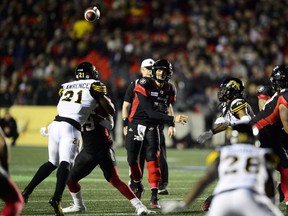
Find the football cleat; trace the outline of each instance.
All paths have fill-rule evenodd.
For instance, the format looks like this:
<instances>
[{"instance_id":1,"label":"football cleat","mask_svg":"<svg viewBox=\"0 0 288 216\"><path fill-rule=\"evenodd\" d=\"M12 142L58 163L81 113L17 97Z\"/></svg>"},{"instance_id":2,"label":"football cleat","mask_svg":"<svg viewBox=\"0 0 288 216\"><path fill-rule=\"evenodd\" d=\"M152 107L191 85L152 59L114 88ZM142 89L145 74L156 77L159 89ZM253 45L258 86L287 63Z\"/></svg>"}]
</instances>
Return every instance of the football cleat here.
<instances>
[{"instance_id":1,"label":"football cleat","mask_svg":"<svg viewBox=\"0 0 288 216\"><path fill-rule=\"evenodd\" d=\"M148 210L146 206L142 205L142 206L136 209L136 215L145 215L156 214L156 212L154 211Z\"/></svg>"},{"instance_id":2,"label":"football cleat","mask_svg":"<svg viewBox=\"0 0 288 216\"><path fill-rule=\"evenodd\" d=\"M69 205L71 206L62 209L63 213L83 213L87 211L87 209L85 205L79 206L78 206L74 204Z\"/></svg>"},{"instance_id":3,"label":"football cleat","mask_svg":"<svg viewBox=\"0 0 288 216\"><path fill-rule=\"evenodd\" d=\"M134 193L138 199L142 199L141 198L144 193L144 187L142 183L141 182L137 183L136 183L132 180L130 180L128 184L131 189Z\"/></svg>"},{"instance_id":4,"label":"football cleat","mask_svg":"<svg viewBox=\"0 0 288 216\"><path fill-rule=\"evenodd\" d=\"M161 195L168 195L169 193L166 187L167 187L167 184L165 184L161 185L163 184L159 185L158 190L158 194Z\"/></svg>"},{"instance_id":5,"label":"football cleat","mask_svg":"<svg viewBox=\"0 0 288 216\"><path fill-rule=\"evenodd\" d=\"M203 211L208 211L210 207L213 197L213 195L211 195L202 203L201 208Z\"/></svg>"},{"instance_id":6,"label":"football cleat","mask_svg":"<svg viewBox=\"0 0 288 216\"><path fill-rule=\"evenodd\" d=\"M61 201L57 200L52 197L49 201L49 203L53 208L56 216L64 216L64 214L62 210L61 203Z\"/></svg>"},{"instance_id":7,"label":"football cleat","mask_svg":"<svg viewBox=\"0 0 288 216\"><path fill-rule=\"evenodd\" d=\"M136 209L136 215L148 215L148 210L146 206L142 205L142 206Z\"/></svg>"},{"instance_id":8,"label":"football cleat","mask_svg":"<svg viewBox=\"0 0 288 216\"><path fill-rule=\"evenodd\" d=\"M161 207L159 203L159 199L155 196L152 196L150 202L150 208L153 209L160 209Z\"/></svg>"},{"instance_id":9,"label":"football cleat","mask_svg":"<svg viewBox=\"0 0 288 216\"><path fill-rule=\"evenodd\" d=\"M179 201L168 200L164 201L161 201L161 210L163 214L167 214L175 212L182 212L186 210L187 206L185 202L183 201Z\"/></svg>"}]
</instances>

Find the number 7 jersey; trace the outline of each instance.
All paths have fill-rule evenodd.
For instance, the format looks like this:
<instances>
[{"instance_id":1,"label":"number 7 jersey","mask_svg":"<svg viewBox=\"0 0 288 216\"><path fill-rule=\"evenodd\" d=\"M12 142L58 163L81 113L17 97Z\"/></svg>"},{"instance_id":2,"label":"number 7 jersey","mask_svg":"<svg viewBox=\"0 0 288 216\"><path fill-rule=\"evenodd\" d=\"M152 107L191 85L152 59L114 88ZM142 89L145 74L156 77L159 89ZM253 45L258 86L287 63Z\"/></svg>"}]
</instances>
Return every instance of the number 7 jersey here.
<instances>
[{"instance_id":1,"label":"number 7 jersey","mask_svg":"<svg viewBox=\"0 0 288 216\"><path fill-rule=\"evenodd\" d=\"M61 96L57 106L57 109L59 116L73 119L78 122L82 125L86 122L89 116L96 107L98 103L95 98L96 98L97 92L94 91L92 85L97 82L101 83L100 81L91 79L85 80L79 80L66 83L62 84L62 88L61 88L59 93Z\"/></svg>"},{"instance_id":2,"label":"number 7 jersey","mask_svg":"<svg viewBox=\"0 0 288 216\"><path fill-rule=\"evenodd\" d=\"M265 156L271 154L270 149L258 148L250 144L232 144L234 145L225 146L220 149L220 159L218 169L218 174L219 180L213 194L218 194L227 191L244 188L252 191L258 194L265 194L265 184L268 178L269 174L268 172L272 172L272 166L271 162L266 160L273 157L267 157Z\"/></svg>"}]
</instances>

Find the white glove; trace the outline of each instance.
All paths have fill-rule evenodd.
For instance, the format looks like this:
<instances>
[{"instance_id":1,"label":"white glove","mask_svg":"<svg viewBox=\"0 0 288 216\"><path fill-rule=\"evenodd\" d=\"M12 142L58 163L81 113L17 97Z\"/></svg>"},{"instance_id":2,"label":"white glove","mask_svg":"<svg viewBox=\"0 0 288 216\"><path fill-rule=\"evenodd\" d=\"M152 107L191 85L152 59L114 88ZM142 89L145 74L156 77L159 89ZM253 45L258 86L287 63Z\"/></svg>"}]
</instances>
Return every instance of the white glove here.
<instances>
[{"instance_id":1,"label":"white glove","mask_svg":"<svg viewBox=\"0 0 288 216\"><path fill-rule=\"evenodd\" d=\"M100 121L99 124L108 129L108 130L112 130L114 127L114 123L113 116L111 115L107 116L109 117L104 118L101 116L99 116L103 118L104 119Z\"/></svg>"},{"instance_id":2,"label":"white glove","mask_svg":"<svg viewBox=\"0 0 288 216\"><path fill-rule=\"evenodd\" d=\"M215 120L214 124L224 124L228 126L230 125L230 122L223 117L219 117Z\"/></svg>"},{"instance_id":3,"label":"white glove","mask_svg":"<svg viewBox=\"0 0 288 216\"><path fill-rule=\"evenodd\" d=\"M41 127L40 130L40 134L44 137L48 137L49 135L48 131L46 127Z\"/></svg>"},{"instance_id":4,"label":"white glove","mask_svg":"<svg viewBox=\"0 0 288 216\"><path fill-rule=\"evenodd\" d=\"M162 213L164 214L168 214L174 212L181 212L185 210L186 210L187 206L185 202L183 201L175 201L169 200L171 201L166 200L168 201L160 201L161 209Z\"/></svg>"},{"instance_id":5,"label":"white glove","mask_svg":"<svg viewBox=\"0 0 288 216\"><path fill-rule=\"evenodd\" d=\"M203 132L197 139L197 142L201 144L205 143L206 141L212 138L213 134L214 133L210 130L208 131Z\"/></svg>"}]
</instances>

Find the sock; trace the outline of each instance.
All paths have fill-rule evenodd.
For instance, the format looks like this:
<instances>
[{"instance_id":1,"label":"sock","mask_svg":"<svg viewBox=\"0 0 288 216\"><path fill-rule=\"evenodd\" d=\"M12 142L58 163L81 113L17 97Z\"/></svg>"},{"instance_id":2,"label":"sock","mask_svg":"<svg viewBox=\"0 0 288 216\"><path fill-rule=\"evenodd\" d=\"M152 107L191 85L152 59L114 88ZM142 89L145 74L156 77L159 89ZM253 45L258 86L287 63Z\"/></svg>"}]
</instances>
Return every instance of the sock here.
<instances>
[{"instance_id":1,"label":"sock","mask_svg":"<svg viewBox=\"0 0 288 216\"><path fill-rule=\"evenodd\" d=\"M82 196L82 194L81 189L80 191L76 193L70 192L71 196L72 196L73 200L75 206L85 206Z\"/></svg>"},{"instance_id":2,"label":"sock","mask_svg":"<svg viewBox=\"0 0 288 216\"><path fill-rule=\"evenodd\" d=\"M115 165L112 171L112 175L109 181L119 192L129 200L135 198L135 195L127 184L120 179L118 174L118 170L116 166Z\"/></svg>"},{"instance_id":3,"label":"sock","mask_svg":"<svg viewBox=\"0 0 288 216\"><path fill-rule=\"evenodd\" d=\"M49 161L40 166L40 167L28 185L25 189L25 191L29 194L31 194L36 187L45 179L58 167L56 166L55 166L50 162Z\"/></svg>"},{"instance_id":4,"label":"sock","mask_svg":"<svg viewBox=\"0 0 288 216\"><path fill-rule=\"evenodd\" d=\"M158 189L156 188L152 188L151 191L151 196L156 197L157 197L158 191Z\"/></svg>"},{"instance_id":5,"label":"sock","mask_svg":"<svg viewBox=\"0 0 288 216\"><path fill-rule=\"evenodd\" d=\"M68 162L64 161L62 161L59 166L58 170L57 171L57 177L56 188L54 194L54 199L61 201L63 192L65 188L68 179L70 168L70 164Z\"/></svg>"},{"instance_id":6,"label":"sock","mask_svg":"<svg viewBox=\"0 0 288 216\"><path fill-rule=\"evenodd\" d=\"M137 198L134 198L130 200L130 204L131 203L134 208L135 206L135 209L137 209L143 206L142 202Z\"/></svg>"}]
</instances>

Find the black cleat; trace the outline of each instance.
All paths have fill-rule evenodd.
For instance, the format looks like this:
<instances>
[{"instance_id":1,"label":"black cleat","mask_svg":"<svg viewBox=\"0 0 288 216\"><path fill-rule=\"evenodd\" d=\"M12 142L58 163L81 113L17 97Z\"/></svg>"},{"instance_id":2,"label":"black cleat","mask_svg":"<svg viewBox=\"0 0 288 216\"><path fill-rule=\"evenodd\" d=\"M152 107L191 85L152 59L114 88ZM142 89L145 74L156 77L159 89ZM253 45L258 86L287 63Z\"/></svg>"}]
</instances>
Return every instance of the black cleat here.
<instances>
[{"instance_id":1,"label":"black cleat","mask_svg":"<svg viewBox=\"0 0 288 216\"><path fill-rule=\"evenodd\" d=\"M159 199L155 196L152 196L150 202L150 208L153 209L160 209L161 207L159 203Z\"/></svg>"},{"instance_id":2,"label":"black cleat","mask_svg":"<svg viewBox=\"0 0 288 216\"><path fill-rule=\"evenodd\" d=\"M166 187L167 187L167 184L160 184L158 188L158 194L161 195L168 195L169 193Z\"/></svg>"},{"instance_id":3,"label":"black cleat","mask_svg":"<svg viewBox=\"0 0 288 216\"><path fill-rule=\"evenodd\" d=\"M136 183L132 180L130 180L128 184L131 189L134 193L138 199L142 199L141 198L144 193L144 187L142 183L140 182Z\"/></svg>"},{"instance_id":4,"label":"black cleat","mask_svg":"<svg viewBox=\"0 0 288 216\"><path fill-rule=\"evenodd\" d=\"M49 201L49 203L53 208L55 212L55 215L58 216L64 216L64 214L62 210L61 203L61 201L57 200L52 197Z\"/></svg>"}]
</instances>

